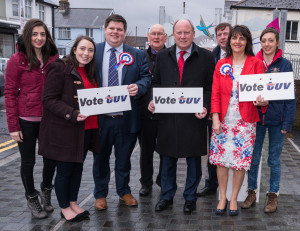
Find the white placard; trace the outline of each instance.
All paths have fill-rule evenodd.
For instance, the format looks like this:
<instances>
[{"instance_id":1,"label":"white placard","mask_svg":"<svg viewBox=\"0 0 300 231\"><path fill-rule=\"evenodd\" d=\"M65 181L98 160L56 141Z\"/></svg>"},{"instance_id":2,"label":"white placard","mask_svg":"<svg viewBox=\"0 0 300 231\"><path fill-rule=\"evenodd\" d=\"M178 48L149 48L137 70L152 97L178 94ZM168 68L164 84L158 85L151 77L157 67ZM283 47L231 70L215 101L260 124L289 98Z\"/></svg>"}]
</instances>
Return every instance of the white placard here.
<instances>
[{"instance_id":1,"label":"white placard","mask_svg":"<svg viewBox=\"0 0 300 231\"><path fill-rule=\"evenodd\" d=\"M155 113L199 113L203 112L203 88L153 88L153 100L155 107Z\"/></svg>"},{"instance_id":2,"label":"white placard","mask_svg":"<svg viewBox=\"0 0 300 231\"><path fill-rule=\"evenodd\" d=\"M130 97L126 85L122 86L106 87L86 89L77 90L78 96L78 100L81 114L86 115L93 115L110 113L131 110Z\"/></svg>"},{"instance_id":3,"label":"white placard","mask_svg":"<svg viewBox=\"0 0 300 231\"><path fill-rule=\"evenodd\" d=\"M251 75L240 75L239 80L239 102L250 101L255 101L260 94L265 100L281 100L294 99L294 83L293 72L282 72L278 73L271 73Z\"/></svg>"}]
</instances>

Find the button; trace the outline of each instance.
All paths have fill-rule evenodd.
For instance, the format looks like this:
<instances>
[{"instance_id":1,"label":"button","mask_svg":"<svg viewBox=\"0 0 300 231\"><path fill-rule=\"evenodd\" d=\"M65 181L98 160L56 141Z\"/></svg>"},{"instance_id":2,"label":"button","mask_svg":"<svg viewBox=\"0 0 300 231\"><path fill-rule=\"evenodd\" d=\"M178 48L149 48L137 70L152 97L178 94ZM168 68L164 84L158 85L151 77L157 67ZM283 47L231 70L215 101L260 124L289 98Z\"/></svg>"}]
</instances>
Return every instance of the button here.
<instances>
[{"instance_id":1,"label":"button","mask_svg":"<svg viewBox=\"0 0 300 231\"><path fill-rule=\"evenodd\" d=\"M68 120L70 118L70 114L66 114L65 118L66 117Z\"/></svg>"}]
</instances>

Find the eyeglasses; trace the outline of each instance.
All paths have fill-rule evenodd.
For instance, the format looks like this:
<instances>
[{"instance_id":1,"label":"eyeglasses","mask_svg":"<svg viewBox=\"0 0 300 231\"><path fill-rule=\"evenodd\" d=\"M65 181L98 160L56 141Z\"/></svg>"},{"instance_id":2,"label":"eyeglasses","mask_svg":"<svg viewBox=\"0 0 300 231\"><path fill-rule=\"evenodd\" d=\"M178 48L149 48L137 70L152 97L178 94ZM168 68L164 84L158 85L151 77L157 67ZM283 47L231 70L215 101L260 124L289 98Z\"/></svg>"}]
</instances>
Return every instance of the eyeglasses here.
<instances>
[{"instance_id":1,"label":"eyeglasses","mask_svg":"<svg viewBox=\"0 0 300 231\"><path fill-rule=\"evenodd\" d=\"M165 33L160 33L162 32L157 33L153 32L149 34L154 37L156 36L161 37L165 35Z\"/></svg>"}]
</instances>

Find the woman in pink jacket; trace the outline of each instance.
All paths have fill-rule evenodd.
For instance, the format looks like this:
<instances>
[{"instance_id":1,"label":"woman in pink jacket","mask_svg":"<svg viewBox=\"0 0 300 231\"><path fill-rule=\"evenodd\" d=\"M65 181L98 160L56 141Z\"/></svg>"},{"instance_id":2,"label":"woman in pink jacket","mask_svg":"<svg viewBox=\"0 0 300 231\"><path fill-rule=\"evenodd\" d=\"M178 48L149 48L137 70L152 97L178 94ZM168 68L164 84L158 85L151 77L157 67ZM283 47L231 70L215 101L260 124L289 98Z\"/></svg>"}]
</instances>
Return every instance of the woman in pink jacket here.
<instances>
[{"instance_id":1,"label":"woman in pink jacket","mask_svg":"<svg viewBox=\"0 0 300 231\"><path fill-rule=\"evenodd\" d=\"M55 162L51 160L44 158L43 179L41 186L41 197L42 207L39 199L40 193L35 189L33 175L33 170L35 163L35 155L36 143L39 133L40 122L42 117L42 97L46 75L46 71L50 63L54 62L57 57L58 59L57 49L45 24L40 19L31 19L26 24L24 28L23 33L18 40L17 44L18 52L11 56L7 64L5 79L5 103L8 128L12 139L18 142L21 158L21 176L25 191L28 206L33 216L41 219L47 217L47 212L53 211L51 200L52 181L55 170Z\"/></svg>"}]
</instances>

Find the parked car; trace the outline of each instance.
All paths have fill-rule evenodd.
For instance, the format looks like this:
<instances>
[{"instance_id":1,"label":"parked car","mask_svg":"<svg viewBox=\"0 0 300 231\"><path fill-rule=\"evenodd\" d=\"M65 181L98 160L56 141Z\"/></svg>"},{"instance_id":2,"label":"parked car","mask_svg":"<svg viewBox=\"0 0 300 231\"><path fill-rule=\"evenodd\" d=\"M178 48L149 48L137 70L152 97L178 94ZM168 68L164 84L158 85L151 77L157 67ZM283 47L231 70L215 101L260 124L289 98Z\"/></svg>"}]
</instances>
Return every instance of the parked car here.
<instances>
[{"instance_id":1,"label":"parked car","mask_svg":"<svg viewBox=\"0 0 300 231\"><path fill-rule=\"evenodd\" d=\"M3 72L0 71L0 95L1 97L4 93L4 76Z\"/></svg>"}]
</instances>

